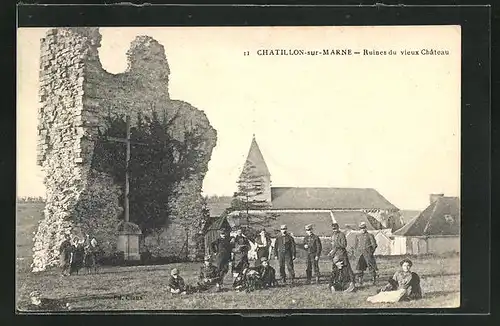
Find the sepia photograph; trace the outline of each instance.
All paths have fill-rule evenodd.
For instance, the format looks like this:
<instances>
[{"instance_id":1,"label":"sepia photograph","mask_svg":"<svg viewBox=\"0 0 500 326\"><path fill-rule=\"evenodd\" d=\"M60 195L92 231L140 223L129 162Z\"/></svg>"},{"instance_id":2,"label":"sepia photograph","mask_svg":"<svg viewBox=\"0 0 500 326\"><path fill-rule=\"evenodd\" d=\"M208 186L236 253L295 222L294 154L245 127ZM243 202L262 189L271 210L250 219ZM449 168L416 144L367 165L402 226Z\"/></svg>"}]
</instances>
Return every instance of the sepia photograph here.
<instances>
[{"instance_id":1,"label":"sepia photograph","mask_svg":"<svg viewBox=\"0 0 500 326\"><path fill-rule=\"evenodd\" d=\"M460 235L461 79L461 27L456 25L415 26L67 27L22 27L17 29L17 110L16 313L91 311L170 311L274 309L348 309L457 308L461 305Z\"/></svg>"}]
</instances>

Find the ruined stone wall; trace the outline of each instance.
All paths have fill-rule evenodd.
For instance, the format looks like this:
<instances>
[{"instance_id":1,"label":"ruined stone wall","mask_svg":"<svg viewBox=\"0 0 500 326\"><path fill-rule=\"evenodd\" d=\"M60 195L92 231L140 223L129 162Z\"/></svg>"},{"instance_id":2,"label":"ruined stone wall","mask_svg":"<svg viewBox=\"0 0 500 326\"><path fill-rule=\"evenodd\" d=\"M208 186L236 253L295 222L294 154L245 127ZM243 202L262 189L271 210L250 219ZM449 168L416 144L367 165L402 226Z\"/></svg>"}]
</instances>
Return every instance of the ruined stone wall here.
<instances>
[{"instance_id":1,"label":"ruined stone wall","mask_svg":"<svg viewBox=\"0 0 500 326\"><path fill-rule=\"evenodd\" d=\"M45 172L45 183L47 190L47 200L43 219L40 223L34 240L33 271L39 271L58 264L59 246L64 237L64 233L89 233L96 236L109 252L114 249L116 233L115 229L122 209L119 199L122 189L109 175L92 169L93 152L99 129L105 128L105 118L111 112L131 115L133 125L138 112L150 117L153 110L166 119L179 115L168 131L180 141L185 130L193 130L205 140L200 153L204 158L201 168L201 173L196 179L196 188L201 192L203 178L207 170L213 147L216 143L216 133L203 112L184 102L170 99L168 92L168 79L170 71L163 46L149 36L139 36L132 43L128 53L128 68L124 73L110 74L103 69L98 54L101 38L98 28L58 28L50 30L41 41L40 82L39 94L40 98L38 131L39 137L37 162ZM182 246L185 240L173 238L169 240L169 247Z\"/></svg>"}]
</instances>

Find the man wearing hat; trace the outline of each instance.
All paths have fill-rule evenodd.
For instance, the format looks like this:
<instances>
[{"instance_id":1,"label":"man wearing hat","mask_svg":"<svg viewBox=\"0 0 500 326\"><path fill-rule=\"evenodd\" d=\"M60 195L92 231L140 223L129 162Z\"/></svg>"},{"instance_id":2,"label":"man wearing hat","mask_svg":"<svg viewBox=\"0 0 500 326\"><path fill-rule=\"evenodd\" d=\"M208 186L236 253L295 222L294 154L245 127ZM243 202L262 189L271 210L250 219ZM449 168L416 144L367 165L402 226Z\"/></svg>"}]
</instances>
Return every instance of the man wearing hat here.
<instances>
[{"instance_id":1,"label":"man wearing hat","mask_svg":"<svg viewBox=\"0 0 500 326\"><path fill-rule=\"evenodd\" d=\"M279 263L280 276L284 283L286 283L285 263L290 277L291 283L293 283L295 276L293 260L295 260L296 256L296 245L294 240L292 236L288 234L286 225L281 225L280 229L280 233L277 237L275 243L274 250L274 254Z\"/></svg>"},{"instance_id":2,"label":"man wearing hat","mask_svg":"<svg viewBox=\"0 0 500 326\"><path fill-rule=\"evenodd\" d=\"M306 268L306 273L307 283L310 284L313 270L316 278L316 284L318 284L320 276L319 267L319 259L322 249L322 245L320 240L318 236L313 233L313 228L311 224L307 224L305 228L307 234L304 238L304 248L307 253Z\"/></svg>"},{"instance_id":3,"label":"man wearing hat","mask_svg":"<svg viewBox=\"0 0 500 326\"><path fill-rule=\"evenodd\" d=\"M269 265L269 262L267 257L261 257L260 262L260 264L256 269L260 276L260 279L263 287L266 288L277 286L276 285L275 269Z\"/></svg>"},{"instance_id":4,"label":"man wearing hat","mask_svg":"<svg viewBox=\"0 0 500 326\"><path fill-rule=\"evenodd\" d=\"M216 240L212 242L211 247L211 251L214 256L214 263L219 273L222 283L225 276L229 270L229 264L231 260L232 256L232 250L234 246L227 235L227 231L223 229L219 230L220 237Z\"/></svg>"},{"instance_id":5,"label":"man wearing hat","mask_svg":"<svg viewBox=\"0 0 500 326\"><path fill-rule=\"evenodd\" d=\"M377 244L374 235L367 232L367 227L365 222L361 222L359 226L361 232L355 236L354 252L354 256L356 264L356 273L358 277L358 281L359 285L362 285L364 272L367 268L372 275L373 284L375 284L377 275L376 273L377 269L376 261L374 255L375 249L377 248Z\"/></svg>"},{"instance_id":6,"label":"man wearing hat","mask_svg":"<svg viewBox=\"0 0 500 326\"><path fill-rule=\"evenodd\" d=\"M334 257L338 257L343 260L343 268L348 272L351 282L355 282L355 276L351 267L348 256L347 247L347 240L345 235L340 229L338 223L333 223L332 228L333 232L331 240L332 244L332 249L327 256ZM332 270L336 267L334 262L332 265Z\"/></svg>"},{"instance_id":7,"label":"man wearing hat","mask_svg":"<svg viewBox=\"0 0 500 326\"><path fill-rule=\"evenodd\" d=\"M186 294L187 289L184 280L179 274L179 272L177 268L173 268L170 273L171 275L168 281L168 288L172 294Z\"/></svg>"}]
</instances>

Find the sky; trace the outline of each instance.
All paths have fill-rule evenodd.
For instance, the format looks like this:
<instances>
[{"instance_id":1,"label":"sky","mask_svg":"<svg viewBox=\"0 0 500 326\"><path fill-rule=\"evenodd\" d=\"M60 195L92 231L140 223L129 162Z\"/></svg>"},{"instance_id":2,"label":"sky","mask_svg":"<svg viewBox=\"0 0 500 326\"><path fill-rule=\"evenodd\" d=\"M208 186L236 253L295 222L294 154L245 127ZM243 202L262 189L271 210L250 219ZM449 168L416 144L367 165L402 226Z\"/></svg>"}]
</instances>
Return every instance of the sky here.
<instances>
[{"instance_id":1,"label":"sky","mask_svg":"<svg viewBox=\"0 0 500 326\"><path fill-rule=\"evenodd\" d=\"M126 69L126 52L132 40L138 35L150 35L164 46L171 73L168 87L171 98L186 101L204 112L219 135L203 185L205 195L231 195L236 189L236 181L245 160L254 133L269 169L273 186L349 187L374 188L400 209L424 209L429 203L429 193L440 193L458 197L460 189L460 26L400 26L395 27L221 27L101 28L102 40L99 52L102 65L110 73L120 73ZM19 28L18 33L17 60L17 190L18 196L44 196L43 173L36 163L39 55L40 41L48 28ZM394 50L398 55L310 56L257 56L258 49L294 49L315 50L348 48L358 51L369 50ZM400 51L423 49L449 50L449 55L401 55Z\"/></svg>"}]
</instances>

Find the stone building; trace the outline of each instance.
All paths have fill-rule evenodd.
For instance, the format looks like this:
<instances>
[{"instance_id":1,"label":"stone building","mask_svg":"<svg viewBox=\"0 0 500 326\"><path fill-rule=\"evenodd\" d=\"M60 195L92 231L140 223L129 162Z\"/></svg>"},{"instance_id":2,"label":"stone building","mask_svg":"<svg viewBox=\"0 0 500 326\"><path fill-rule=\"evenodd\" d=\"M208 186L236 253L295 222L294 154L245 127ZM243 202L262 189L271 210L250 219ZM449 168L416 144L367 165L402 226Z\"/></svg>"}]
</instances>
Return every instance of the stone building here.
<instances>
[{"instance_id":1,"label":"stone building","mask_svg":"<svg viewBox=\"0 0 500 326\"><path fill-rule=\"evenodd\" d=\"M138 113L149 117L154 110L163 119L176 118L167 131L176 139L182 142L185 131L191 131L204 139L199 155L203 158L198 169L202 172L189 180L190 188L198 190L181 196L201 197L202 182L216 141L216 131L210 124L205 114L188 103L170 98L168 88L170 70L163 46L149 36L138 36L127 51L128 67L124 73L112 74L103 69L98 52L101 40L98 28L80 28L52 28L41 41L38 141L38 163L45 173L45 183L47 191L47 202L44 213L44 218L40 223L34 240L33 271L39 271L57 264L58 250L65 233L89 232L95 235L106 250L112 251L116 243L116 226L123 209L119 199L123 188L110 175L95 168L98 159L94 151L99 133L106 128L105 117L115 113L130 115L134 127ZM179 249L174 237L166 236L172 239L168 246L173 252ZM166 232L177 233L174 223ZM190 253L196 245L189 239Z\"/></svg>"},{"instance_id":2,"label":"stone building","mask_svg":"<svg viewBox=\"0 0 500 326\"><path fill-rule=\"evenodd\" d=\"M400 229L394 232L393 252L400 255L407 254L425 254L429 253L436 254L440 254L460 251L460 202L458 197L448 197L443 194L431 194L429 206L404 226Z\"/></svg>"}]
</instances>

